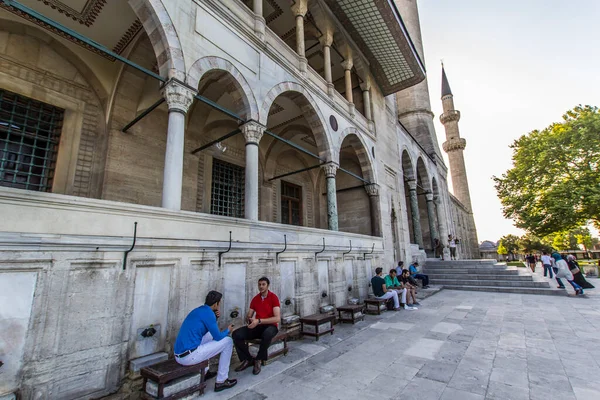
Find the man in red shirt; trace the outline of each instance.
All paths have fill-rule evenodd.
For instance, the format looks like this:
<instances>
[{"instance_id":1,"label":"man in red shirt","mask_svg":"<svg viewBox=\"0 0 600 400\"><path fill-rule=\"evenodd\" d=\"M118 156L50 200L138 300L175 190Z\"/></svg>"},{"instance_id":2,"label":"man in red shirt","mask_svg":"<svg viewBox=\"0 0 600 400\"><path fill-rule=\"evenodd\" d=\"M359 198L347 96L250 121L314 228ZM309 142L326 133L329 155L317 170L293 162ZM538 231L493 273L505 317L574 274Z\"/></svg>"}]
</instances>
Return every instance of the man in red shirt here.
<instances>
[{"instance_id":1,"label":"man in red shirt","mask_svg":"<svg viewBox=\"0 0 600 400\"><path fill-rule=\"evenodd\" d=\"M266 277L261 277L258 281L258 287L259 293L252 299L247 316L248 324L234 331L232 337L241 365L235 371L240 372L253 365L253 374L258 375L261 371L261 361L267 361L267 352L272 340L278 334L278 324L280 321L280 302L277 296L269 290L270 280ZM255 360L250 354L245 340L261 339L261 343Z\"/></svg>"}]
</instances>

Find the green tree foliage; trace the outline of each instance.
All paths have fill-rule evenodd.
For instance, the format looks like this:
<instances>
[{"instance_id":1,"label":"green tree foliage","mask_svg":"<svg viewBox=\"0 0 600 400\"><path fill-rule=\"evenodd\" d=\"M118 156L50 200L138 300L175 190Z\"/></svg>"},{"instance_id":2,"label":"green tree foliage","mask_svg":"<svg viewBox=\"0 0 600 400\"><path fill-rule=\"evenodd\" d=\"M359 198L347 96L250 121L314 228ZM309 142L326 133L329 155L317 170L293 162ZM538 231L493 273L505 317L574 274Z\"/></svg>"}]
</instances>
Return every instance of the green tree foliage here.
<instances>
[{"instance_id":1,"label":"green tree foliage","mask_svg":"<svg viewBox=\"0 0 600 400\"><path fill-rule=\"evenodd\" d=\"M504 245L500 242L497 249L497 253L501 255L507 255L508 253L508 251Z\"/></svg>"},{"instance_id":2,"label":"green tree foliage","mask_svg":"<svg viewBox=\"0 0 600 400\"><path fill-rule=\"evenodd\" d=\"M507 252L503 254L514 254L518 252L520 245L520 238L515 235L511 234L504 236L500 239L499 244L499 251L502 246L504 252L505 251ZM498 251L500 255L500 252Z\"/></svg>"},{"instance_id":3,"label":"green tree foliage","mask_svg":"<svg viewBox=\"0 0 600 400\"><path fill-rule=\"evenodd\" d=\"M524 253L532 253L547 252L551 252L552 248L553 247L543 241L538 237L530 234L526 234L520 238L519 242L520 246L520 250Z\"/></svg>"},{"instance_id":4,"label":"green tree foliage","mask_svg":"<svg viewBox=\"0 0 600 400\"><path fill-rule=\"evenodd\" d=\"M580 245L582 246L585 251L592 248L595 241L592 237L590 230L586 227L579 227L568 231L558 232L550 235L545 238L545 243L549 243L554 248L561 251L579 249Z\"/></svg>"},{"instance_id":5,"label":"green tree foliage","mask_svg":"<svg viewBox=\"0 0 600 400\"><path fill-rule=\"evenodd\" d=\"M586 224L591 221L600 228L600 113L598 107L578 106L566 113L561 123L555 123L540 131L536 130L522 136L512 144L514 166L499 178L494 176L495 187L503 206L504 217L514 219L515 225L541 237L557 232L566 231Z\"/></svg>"}]
</instances>

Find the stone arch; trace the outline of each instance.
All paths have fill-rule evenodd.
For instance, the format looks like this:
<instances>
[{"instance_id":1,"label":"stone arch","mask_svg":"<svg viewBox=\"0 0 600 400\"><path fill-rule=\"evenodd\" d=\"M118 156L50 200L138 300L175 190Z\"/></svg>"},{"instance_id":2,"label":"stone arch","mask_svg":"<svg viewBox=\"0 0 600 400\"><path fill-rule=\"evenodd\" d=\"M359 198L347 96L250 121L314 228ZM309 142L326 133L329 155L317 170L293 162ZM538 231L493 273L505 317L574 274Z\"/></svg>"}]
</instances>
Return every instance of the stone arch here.
<instances>
[{"instance_id":1,"label":"stone arch","mask_svg":"<svg viewBox=\"0 0 600 400\"><path fill-rule=\"evenodd\" d=\"M401 163L403 176L404 181L416 179L415 167L409 152L406 149L402 151Z\"/></svg>"},{"instance_id":2,"label":"stone arch","mask_svg":"<svg viewBox=\"0 0 600 400\"><path fill-rule=\"evenodd\" d=\"M304 117L310 126L317 145L319 156L327 161L331 161L335 159L332 154L332 149L331 140L328 133L326 122L316 103L312 98L309 92L302 86L294 82L282 82L273 87L268 93L263 102L259 114L259 122L266 126L268 119L271 106L277 97L288 92L296 92L302 95L298 97L298 105L303 113Z\"/></svg>"},{"instance_id":3,"label":"stone arch","mask_svg":"<svg viewBox=\"0 0 600 400\"><path fill-rule=\"evenodd\" d=\"M418 175L416 177L422 189L427 192L431 192L431 185L429 177L429 173L421 156L419 156L417 160L416 170Z\"/></svg>"},{"instance_id":4,"label":"stone arch","mask_svg":"<svg viewBox=\"0 0 600 400\"><path fill-rule=\"evenodd\" d=\"M342 145L346 138L348 138L349 142L356 154L359 160L361 169L363 174L363 178L372 183L376 183L375 171L373 167L373 161L367 146L358 130L353 127L348 127L341 133L339 144L335 151L338 158L338 165Z\"/></svg>"},{"instance_id":5,"label":"stone arch","mask_svg":"<svg viewBox=\"0 0 600 400\"><path fill-rule=\"evenodd\" d=\"M164 77L177 79L181 81L185 81L185 73L186 69L182 47L175 27L162 1L158 0L129 0L129 4L141 23L152 44L158 64L159 74Z\"/></svg>"},{"instance_id":6,"label":"stone arch","mask_svg":"<svg viewBox=\"0 0 600 400\"><path fill-rule=\"evenodd\" d=\"M216 70L221 70L229 73L232 77L232 84L239 90L234 90L231 94L234 98L234 103L237 109L242 109L246 110L245 118L249 120L258 120L259 116L257 103L250 86L242 74L231 62L219 57L209 56L197 60L190 68L187 75L187 84L194 88L198 87L203 76L208 72Z\"/></svg>"},{"instance_id":7,"label":"stone arch","mask_svg":"<svg viewBox=\"0 0 600 400\"><path fill-rule=\"evenodd\" d=\"M431 186L433 195L436 196L440 196L439 185L438 187L437 181L435 177L432 177Z\"/></svg>"}]
</instances>

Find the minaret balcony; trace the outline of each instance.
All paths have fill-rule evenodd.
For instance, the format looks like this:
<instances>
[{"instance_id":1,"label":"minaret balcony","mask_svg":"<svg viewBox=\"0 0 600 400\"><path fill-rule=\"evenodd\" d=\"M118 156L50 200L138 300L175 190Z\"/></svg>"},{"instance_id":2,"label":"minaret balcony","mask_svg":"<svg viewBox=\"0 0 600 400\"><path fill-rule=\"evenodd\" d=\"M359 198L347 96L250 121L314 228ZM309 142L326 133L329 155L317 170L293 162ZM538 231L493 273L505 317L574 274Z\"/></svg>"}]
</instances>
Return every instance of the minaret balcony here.
<instances>
[{"instance_id":1,"label":"minaret balcony","mask_svg":"<svg viewBox=\"0 0 600 400\"><path fill-rule=\"evenodd\" d=\"M452 138L443 143L443 150L447 153L454 151L460 150L464 150L466 146L466 140L463 138Z\"/></svg>"},{"instance_id":2,"label":"minaret balcony","mask_svg":"<svg viewBox=\"0 0 600 400\"><path fill-rule=\"evenodd\" d=\"M440 120L442 124L446 124L447 122L451 122L456 121L457 123L460 119L460 111L455 110L451 110L446 112L445 112L440 116Z\"/></svg>"}]
</instances>

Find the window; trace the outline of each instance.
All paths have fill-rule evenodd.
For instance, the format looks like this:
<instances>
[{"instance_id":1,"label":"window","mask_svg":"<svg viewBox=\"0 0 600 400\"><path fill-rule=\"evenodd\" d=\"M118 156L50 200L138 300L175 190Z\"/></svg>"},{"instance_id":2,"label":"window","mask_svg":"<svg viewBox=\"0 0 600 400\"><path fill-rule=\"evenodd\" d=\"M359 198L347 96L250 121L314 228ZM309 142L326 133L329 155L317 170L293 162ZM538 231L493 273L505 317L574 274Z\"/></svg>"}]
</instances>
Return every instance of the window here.
<instances>
[{"instance_id":1,"label":"window","mask_svg":"<svg viewBox=\"0 0 600 400\"><path fill-rule=\"evenodd\" d=\"M39 191L51 192L64 113L62 109L18 95L14 93L0 89L0 185L17 188Z\"/></svg>"},{"instance_id":2,"label":"window","mask_svg":"<svg viewBox=\"0 0 600 400\"><path fill-rule=\"evenodd\" d=\"M216 159L213 159L211 197L211 214L242 218L244 217L245 168Z\"/></svg>"},{"instance_id":3,"label":"window","mask_svg":"<svg viewBox=\"0 0 600 400\"><path fill-rule=\"evenodd\" d=\"M302 226L302 188L299 186L283 181L282 180L281 193L281 223Z\"/></svg>"}]
</instances>

